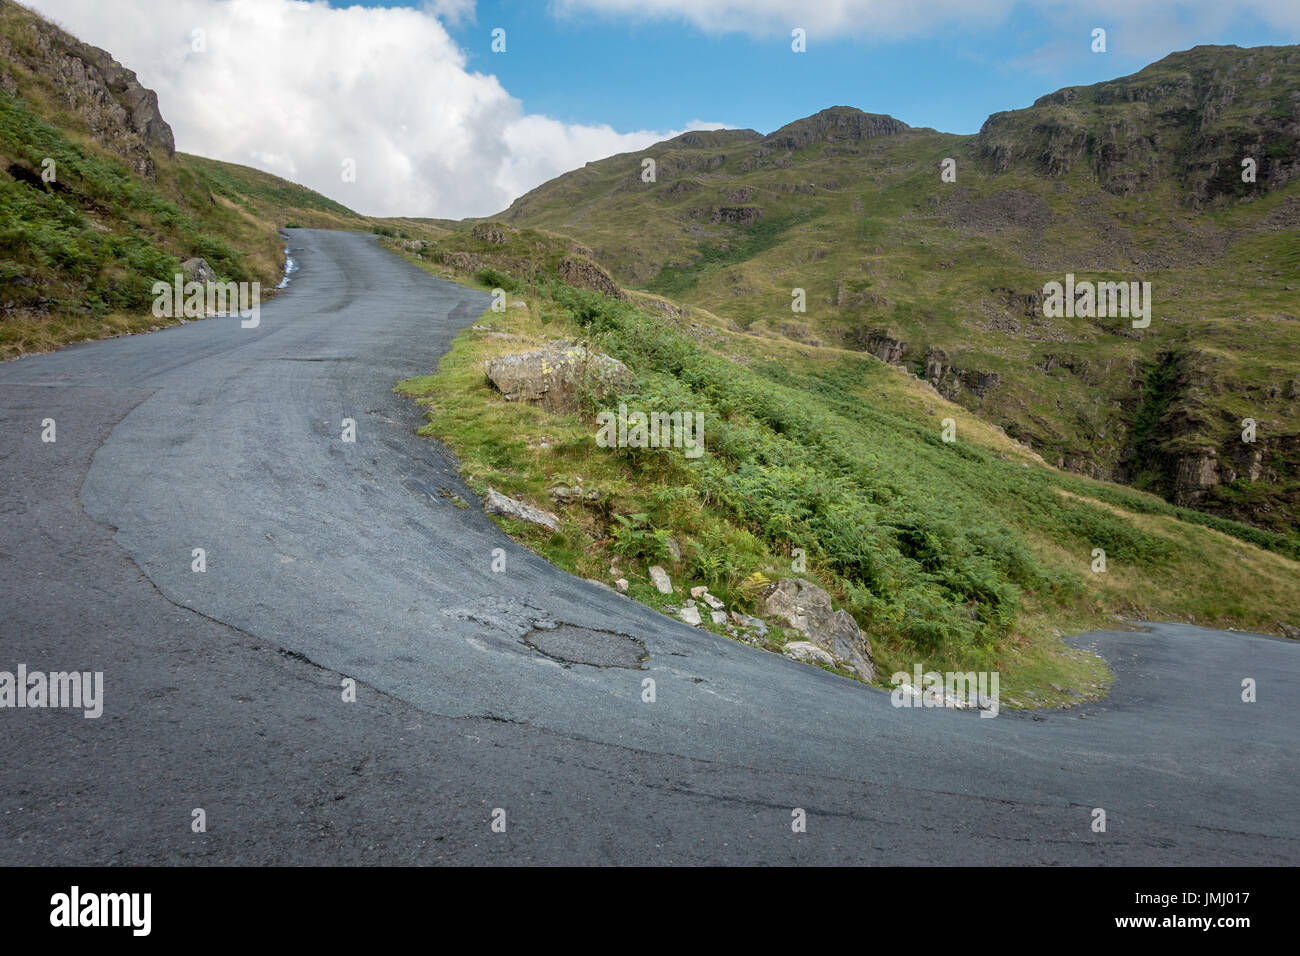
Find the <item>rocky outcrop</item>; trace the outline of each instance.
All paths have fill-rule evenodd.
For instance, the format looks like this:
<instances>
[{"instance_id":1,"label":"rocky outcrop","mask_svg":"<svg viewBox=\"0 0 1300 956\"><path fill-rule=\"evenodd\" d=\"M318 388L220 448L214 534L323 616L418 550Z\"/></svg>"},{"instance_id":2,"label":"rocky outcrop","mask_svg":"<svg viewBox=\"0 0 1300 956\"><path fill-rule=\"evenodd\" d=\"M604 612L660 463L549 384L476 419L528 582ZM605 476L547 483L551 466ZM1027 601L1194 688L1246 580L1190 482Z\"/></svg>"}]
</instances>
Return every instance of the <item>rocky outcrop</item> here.
<instances>
[{"instance_id":1,"label":"rocky outcrop","mask_svg":"<svg viewBox=\"0 0 1300 956\"><path fill-rule=\"evenodd\" d=\"M1191 507L1200 503L1209 489L1220 483L1218 468L1218 453L1213 449L1206 449L1200 453L1188 454L1178 458L1175 463L1172 494L1174 504Z\"/></svg>"},{"instance_id":2,"label":"rocky outcrop","mask_svg":"<svg viewBox=\"0 0 1300 956\"><path fill-rule=\"evenodd\" d=\"M997 174L1017 164L1057 178L1083 165L1108 193L1124 196L1144 192L1165 181L1175 182L1191 207L1248 197L1283 186L1300 176L1300 101L1292 94L1300 80L1300 59L1291 47L1199 47L1173 54L1133 75L1084 87L1069 87L1039 98L1031 108L990 115L976 138L976 155ZM1247 156L1257 160L1256 183L1243 183L1241 161Z\"/></svg>"},{"instance_id":3,"label":"rocky outcrop","mask_svg":"<svg viewBox=\"0 0 1300 956\"><path fill-rule=\"evenodd\" d=\"M902 363L908 349L907 343L882 330L861 328L851 330L847 336L849 348L866 352L889 364L898 365Z\"/></svg>"},{"instance_id":4,"label":"rocky outcrop","mask_svg":"<svg viewBox=\"0 0 1300 956\"><path fill-rule=\"evenodd\" d=\"M466 271L475 271L483 267L484 263L480 257L472 253L457 251L440 251L433 254L433 259L438 262L451 268Z\"/></svg>"},{"instance_id":5,"label":"rocky outcrop","mask_svg":"<svg viewBox=\"0 0 1300 956\"><path fill-rule=\"evenodd\" d=\"M585 257L574 255L569 255L562 258L558 265L558 270L561 280L572 286L596 291L617 299L627 299L626 294L601 267Z\"/></svg>"},{"instance_id":6,"label":"rocky outcrop","mask_svg":"<svg viewBox=\"0 0 1300 956\"><path fill-rule=\"evenodd\" d=\"M560 528L559 518L553 514L502 494L490 488L484 500L484 510L490 514L505 516L544 527L554 532L558 532Z\"/></svg>"},{"instance_id":7,"label":"rocky outcrop","mask_svg":"<svg viewBox=\"0 0 1300 956\"><path fill-rule=\"evenodd\" d=\"M140 85L135 73L115 61L107 51L85 44L41 18L33 17L15 28L27 31L26 43L11 43L0 35L0 58L18 75L8 74L5 90L21 95L28 84L36 85L58 99L84 122L91 136L103 147L121 156L136 173L154 182L157 168L149 151L158 149L173 157L175 149L173 132L160 114L156 93ZM0 13L12 15L16 5L0 0Z\"/></svg>"},{"instance_id":8,"label":"rocky outcrop","mask_svg":"<svg viewBox=\"0 0 1300 956\"><path fill-rule=\"evenodd\" d=\"M762 209L756 206L704 206L688 210L687 215L692 219L714 225L724 224L728 225L747 226L757 223L762 218Z\"/></svg>"},{"instance_id":9,"label":"rocky outcrop","mask_svg":"<svg viewBox=\"0 0 1300 956\"><path fill-rule=\"evenodd\" d=\"M762 210L756 206L724 206L713 208L707 220L712 224L726 224L748 226L758 222L762 215Z\"/></svg>"},{"instance_id":10,"label":"rocky outcrop","mask_svg":"<svg viewBox=\"0 0 1300 956\"><path fill-rule=\"evenodd\" d=\"M508 242L509 234L505 228L495 223L478 223L471 231L472 237L480 241L495 245L502 245Z\"/></svg>"},{"instance_id":11,"label":"rocky outcrop","mask_svg":"<svg viewBox=\"0 0 1300 956\"><path fill-rule=\"evenodd\" d=\"M999 373L960 368L951 364L947 351L933 346L926 352L924 377L945 398L954 402L962 392L967 392L981 398L1001 383Z\"/></svg>"},{"instance_id":12,"label":"rocky outcrop","mask_svg":"<svg viewBox=\"0 0 1300 956\"><path fill-rule=\"evenodd\" d=\"M870 681L874 676L874 663L870 645L852 617L846 611L833 609L830 595L819 587L801 579L786 578L766 587L760 592L756 605L757 615L778 620L804 635L808 641L830 654L835 660L851 667L860 678Z\"/></svg>"},{"instance_id":13,"label":"rocky outcrop","mask_svg":"<svg viewBox=\"0 0 1300 956\"><path fill-rule=\"evenodd\" d=\"M534 402L551 411L577 411L581 406L581 393L585 390L598 400L631 383L633 375L624 364L604 354L591 352L582 346L567 346L504 355L488 360L483 367L487 378L508 400Z\"/></svg>"}]
</instances>

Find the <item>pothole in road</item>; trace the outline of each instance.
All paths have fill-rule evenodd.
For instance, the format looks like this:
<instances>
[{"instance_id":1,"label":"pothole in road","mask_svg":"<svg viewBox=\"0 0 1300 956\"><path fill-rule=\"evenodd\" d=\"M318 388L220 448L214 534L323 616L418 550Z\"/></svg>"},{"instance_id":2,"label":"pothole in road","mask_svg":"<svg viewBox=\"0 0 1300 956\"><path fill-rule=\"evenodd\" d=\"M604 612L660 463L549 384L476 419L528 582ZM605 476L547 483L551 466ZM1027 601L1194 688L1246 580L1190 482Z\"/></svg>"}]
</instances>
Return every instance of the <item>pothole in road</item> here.
<instances>
[{"instance_id":1,"label":"pothole in road","mask_svg":"<svg viewBox=\"0 0 1300 956\"><path fill-rule=\"evenodd\" d=\"M566 663L578 663L601 667L619 667L637 669L650 658L642 641L627 635L567 624L560 624L550 627L536 627L523 636L524 643L548 657Z\"/></svg>"}]
</instances>

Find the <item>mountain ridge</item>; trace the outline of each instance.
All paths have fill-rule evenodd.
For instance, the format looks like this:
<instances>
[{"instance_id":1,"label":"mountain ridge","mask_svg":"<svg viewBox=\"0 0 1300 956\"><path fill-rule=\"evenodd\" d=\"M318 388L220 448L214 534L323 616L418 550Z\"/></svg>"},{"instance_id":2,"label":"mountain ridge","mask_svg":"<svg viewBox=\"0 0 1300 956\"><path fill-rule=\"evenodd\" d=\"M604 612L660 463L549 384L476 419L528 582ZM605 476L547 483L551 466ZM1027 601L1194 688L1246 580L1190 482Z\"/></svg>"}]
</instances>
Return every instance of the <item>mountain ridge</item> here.
<instances>
[{"instance_id":1,"label":"mountain ridge","mask_svg":"<svg viewBox=\"0 0 1300 956\"><path fill-rule=\"evenodd\" d=\"M1046 93L1027 108L994 113L975 135L946 134L844 106L827 108L755 139L751 134L685 146L679 138L589 164L537 187L491 220L572 236L625 287L673 296L749 331L866 351L907 368L1063 467L1157 491L1170 500L1294 533L1300 525L1300 438L1295 427L1300 367L1285 358L1300 344L1294 317L1300 310L1300 190L1300 47L1213 47L1177 52L1126 77ZM1042 315L1042 288L1068 273L1117 280L1154 279L1157 306L1151 330L1104 319L1059 320ZM1166 396L1149 392L1159 367L1179 367ZM1244 418L1267 423L1251 448L1239 436ZM790 314L791 289L807 291L807 312ZM656 159L655 182L640 177L646 158ZM953 161L953 183L940 180L943 160ZM1252 159L1253 182L1244 182L1242 159Z\"/></svg>"}]
</instances>

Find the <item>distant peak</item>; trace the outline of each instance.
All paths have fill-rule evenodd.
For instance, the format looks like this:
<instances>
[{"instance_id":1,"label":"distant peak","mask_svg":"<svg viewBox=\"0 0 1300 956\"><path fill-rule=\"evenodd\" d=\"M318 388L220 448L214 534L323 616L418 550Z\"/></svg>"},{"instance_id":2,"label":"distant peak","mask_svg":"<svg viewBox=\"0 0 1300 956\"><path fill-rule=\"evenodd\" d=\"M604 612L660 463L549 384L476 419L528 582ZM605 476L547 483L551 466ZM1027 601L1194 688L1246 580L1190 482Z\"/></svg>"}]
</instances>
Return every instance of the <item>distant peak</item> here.
<instances>
[{"instance_id":1,"label":"distant peak","mask_svg":"<svg viewBox=\"0 0 1300 956\"><path fill-rule=\"evenodd\" d=\"M854 107L834 106L786 125L765 137L764 143L780 148L797 149L822 141L839 143L852 142L902 133L912 129L905 123L889 115L867 113Z\"/></svg>"},{"instance_id":2,"label":"distant peak","mask_svg":"<svg viewBox=\"0 0 1300 956\"><path fill-rule=\"evenodd\" d=\"M677 147L714 147L730 145L737 143L761 140L763 135L754 129L735 129L724 128L712 130L695 130L686 132L666 141L663 145L669 145Z\"/></svg>"}]
</instances>

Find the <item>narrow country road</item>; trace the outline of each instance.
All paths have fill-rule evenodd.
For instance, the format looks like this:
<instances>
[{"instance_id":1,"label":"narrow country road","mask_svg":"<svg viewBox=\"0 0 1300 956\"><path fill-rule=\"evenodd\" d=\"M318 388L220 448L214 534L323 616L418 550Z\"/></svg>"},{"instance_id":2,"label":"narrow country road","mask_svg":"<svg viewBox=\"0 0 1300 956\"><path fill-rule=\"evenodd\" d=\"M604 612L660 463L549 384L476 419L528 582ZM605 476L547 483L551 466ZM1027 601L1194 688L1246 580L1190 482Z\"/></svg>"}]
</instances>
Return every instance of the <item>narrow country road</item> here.
<instances>
[{"instance_id":1,"label":"narrow country road","mask_svg":"<svg viewBox=\"0 0 1300 956\"><path fill-rule=\"evenodd\" d=\"M691 628L559 571L509 541L482 511L443 449L415 435L420 411L391 390L399 379L430 372L457 332L488 308L489 296L432 278L361 235L295 229L290 244L301 269L250 330L224 317L0 364L0 669L103 671L104 716L59 710L0 709L0 864L274 863L482 863L1279 864L1300 862L1300 644L1174 625L1077 637L1109 660L1117 678L1111 698L1072 710L998 715L893 708L888 694ZM1241 702L1242 678L1258 681L1258 702ZM792 809L807 811L807 833L791 832ZM204 808L208 832L191 832L193 809ZM506 572L492 573L492 549L506 549ZM1093 808L1107 811L1106 833L1092 832ZM57 442L41 442L45 418L57 421ZM357 681L356 703L343 701L342 679ZM506 810L506 832L490 828L494 808ZM356 443L340 440L346 418L356 421ZM206 572L192 571L193 549L205 549ZM643 679L655 681L655 702L642 701Z\"/></svg>"}]
</instances>

